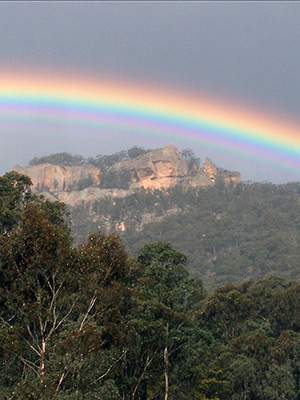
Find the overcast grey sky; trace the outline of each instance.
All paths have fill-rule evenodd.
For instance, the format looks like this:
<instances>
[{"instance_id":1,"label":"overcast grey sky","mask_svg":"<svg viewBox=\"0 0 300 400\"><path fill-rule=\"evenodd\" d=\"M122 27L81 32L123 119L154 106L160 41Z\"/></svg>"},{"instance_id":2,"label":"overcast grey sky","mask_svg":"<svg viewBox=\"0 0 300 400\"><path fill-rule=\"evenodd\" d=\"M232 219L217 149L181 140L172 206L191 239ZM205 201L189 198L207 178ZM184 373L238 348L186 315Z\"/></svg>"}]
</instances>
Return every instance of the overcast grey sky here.
<instances>
[{"instance_id":1,"label":"overcast grey sky","mask_svg":"<svg viewBox=\"0 0 300 400\"><path fill-rule=\"evenodd\" d=\"M197 91L223 95L236 101L242 100L283 115L299 118L300 102L300 3L295 2L141 2L0 2L0 68L33 68L89 74L94 76L105 74L126 79L135 79ZM58 151L95 155L120 150L119 143L110 146L104 143L102 148L94 149L102 143L84 143L78 138L70 143L62 138L59 143L37 140L33 143L23 142L17 150L12 137L8 140L0 125L0 135L2 146L0 173L16 164L25 164L35 155L39 156ZM278 181L294 180L298 177L285 175L279 178L278 171L261 171L258 165L250 170L247 164L231 165L229 159L218 154L207 154L222 166L230 169L239 169L245 179ZM145 147L151 147L151 143L145 143Z\"/></svg>"}]
</instances>

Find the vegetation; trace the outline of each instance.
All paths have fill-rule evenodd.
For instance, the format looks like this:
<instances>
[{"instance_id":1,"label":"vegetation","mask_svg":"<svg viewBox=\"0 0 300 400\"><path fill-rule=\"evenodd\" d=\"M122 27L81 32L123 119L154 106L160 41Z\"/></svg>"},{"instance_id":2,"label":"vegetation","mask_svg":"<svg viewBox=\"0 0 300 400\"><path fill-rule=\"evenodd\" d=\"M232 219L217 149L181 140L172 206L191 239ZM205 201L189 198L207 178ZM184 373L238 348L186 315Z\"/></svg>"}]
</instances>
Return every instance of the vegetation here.
<instances>
[{"instance_id":1,"label":"vegetation","mask_svg":"<svg viewBox=\"0 0 300 400\"><path fill-rule=\"evenodd\" d=\"M38 158L39 157L34 157L29 163L30 166L36 166L45 163L62 166L69 166L80 165L84 163L85 161L84 157L80 155L76 155L74 156L69 153L63 152L64 153L59 153L51 154L51 155Z\"/></svg>"},{"instance_id":2,"label":"vegetation","mask_svg":"<svg viewBox=\"0 0 300 400\"><path fill-rule=\"evenodd\" d=\"M171 242L175 248L185 253L188 259L187 267L192 276L202 279L206 288L210 290L228 283L237 284L249 279L257 281L275 274L283 278L299 280L300 262L299 258L300 246L300 183L294 183L283 185L275 185L268 183L242 183L235 187L225 186L218 181L215 186L204 189L184 189L179 186L164 192L160 191L149 192L142 190L124 198L103 199L94 204L90 217L84 205L71 210L74 234L78 242L86 240L88 232L95 231L99 228L104 231L115 230L120 222L124 222L126 231L118 231L131 255L135 256L144 244L154 242L158 240Z\"/></svg>"},{"instance_id":3,"label":"vegetation","mask_svg":"<svg viewBox=\"0 0 300 400\"><path fill-rule=\"evenodd\" d=\"M100 187L103 188L108 189L112 189L116 188L125 190L129 189L130 183L130 171L126 170L126 169L118 171L107 169L109 170L104 170L103 175L102 173Z\"/></svg>"},{"instance_id":4,"label":"vegetation","mask_svg":"<svg viewBox=\"0 0 300 400\"><path fill-rule=\"evenodd\" d=\"M190 175L194 175L195 174L199 171L200 167L200 158L197 158L192 149L188 148L181 150L180 154L184 159L187 163L188 167L188 171Z\"/></svg>"},{"instance_id":5,"label":"vegetation","mask_svg":"<svg viewBox=\"0 0 300 400\"><path fill-rule=\"evenodd\" d=\"M86 158L80 155L73 155L69 153L57 153L42 157L34 157L29 163L30 166L36 166L45 163L61 166L61 167L68 166L79 166L83 164L90 164L100 169L101 171L101 180L100 187L107 189L113 188L124 189L128 189L130 184L130 172L126 170L115 171L110 169L111 166L119 162L136 158L150 151L140 147L134 146L132 148L115 153L111 155L98 155L95 157ZM82 190L92 185L93 181L91 177L90 178L80 179L78 186L78 190ZM195 165L196 160L192 153L187 155L191 168Z\"/></svg>"},{"instance_id":6,"label":"vegetation","mask_svg":"<svg viewBox=\"0 0 300 400\"><path fill-rule=\"evenodd\" d=\"M29 165L34 166L39 165L45 163L62 166L70 166L81 165L85 163L91 164L102 170L106 169L118 162L127 160L135 158L146 153L151 150L146 150L143 148L136 146L132 147L132 148L115 153L111 155L97 155L95 158L93 157L86 158L81 155L73 155L67 152L51 154L51 155L38 158L39 157L34 157L29 163Z\"/></svg>"},{"instance_id":7,"label":"vegetation","mask_svg":"<svg viewBox=\"0 0 300 400\"><path fill-rule=\"evenodd\" d=\"M92 158L92 157L87 159L87 162L101 169L102 170L104 170L110 167L116 163L119 162L127 160L133 159L146 153L152 150L146 150L143 148L136 146L133 147L127 150L123 150L119 152L115 153L111 155L99 155L95 157L97 158Z\"/></svg>"},{"instance_id":8,"label":"vegetation","mask_svg":"<svg viewBox=\"0 0 300 400\"><path fill-rule=\"evenodd\" d=\"M84 399L91 400L144 400L148 399L185 400L199 399L206 400L249 400L300 399L300 283L273 277L254 283L249 281L238 285L225 285L207 295L200 280L190 279L185 267L187 259L183 253L174 249L170 243L161 241L144 245L135 258L130 258L119 238L113 234L92 233L84 244L73 247L63 205L32 196L28 192L29 181L16 174L7 174L1 178L0 215L7 213L0 236L0 398L22 400ZM277 200L278 210L284 211L278 195Z\"/></svg>"}]
</instances>

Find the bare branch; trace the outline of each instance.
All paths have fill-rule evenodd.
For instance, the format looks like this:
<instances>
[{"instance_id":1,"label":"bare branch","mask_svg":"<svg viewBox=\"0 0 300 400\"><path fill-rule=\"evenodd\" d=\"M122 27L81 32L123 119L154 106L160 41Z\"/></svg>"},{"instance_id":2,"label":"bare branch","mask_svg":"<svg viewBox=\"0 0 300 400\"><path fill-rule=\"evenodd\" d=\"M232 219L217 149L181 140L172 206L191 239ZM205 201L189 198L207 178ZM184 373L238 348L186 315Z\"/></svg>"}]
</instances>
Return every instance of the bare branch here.
<instances>
[{"instance_id":1,"label":"bare branch","mask_svg":"<svg viewBox=\"0 0 300 400\"><path fill-rule=\"evenodd\" d=\"M53 325L48 334L46 338L46 342L47 341L55 331L59 328L62 323L66 320L73 310L78 299L77 297L73 303L70 308L69 310L61 320L55 325Z\"/></svg>"},{"instance_id":2,"label":"bare branch","mask_svg":"<svg viewBox=\"0 0 300 400\"><path fill-rule=\"evenodd\" d=\"M25 341L32 350L40 357L41 357L41 353L33 346L25 339Z\"/></svg>"},{"instance_id":3,"label":"bare branch","mask_svg":"<svg viewBox=\"0 0 300 400\"><path fill-rule=\"evenodd\" d=\"M6 321L1 317L0 318L1 320L4 325L5 326L11 328L13 328L13 326L8 323L10 322L7 321L10 321L15 317L13 317L9 319L10 320Z\"/></svg>"},{"instance_id":4,"label":"bare branch","mask_svg":"<svg viewBox=\"0 0 300 400\"><path fill-rule=\"evenodd\" d=\"M142 380L147 369L152 362L157 352L157 349L156 349L151 359L150 358L148 355L147 357L144 369L139 379L138 380L137 385L136 385L132 394L132 400L134 400L135 396L136 393L139 385Z\"/></svg>"},{"instance_id":5,"label":"bare branch","mask_svg":"<svg viewBox=\"0 0 300 400\"><path fill-rule=\"evenodd\" d=\"M64 282L65 281L62 281L56 291L55 288L51 286L49 279L47 277L47 282L49 286L52 293L52 298L49 309L51 310L58 294Z\"/></svg>"},{"instance_id":6,"label":"bare branch","mask_svg":"<svg viewBox=\"0 0 300 400\"><path fill-rule=\"evenodd\" d=\"M97 299L97 295L96 297L95 294L94 294L91 300L86 313L84 316L84 317L80 325L79 331L81 331L83 328L85 324L89 314L93 307Z\"/></svg>"},{"instance_id":7,"label":"bare branch","mask_svg":"<svg viewBox=\"0 0 300 400\"><path fill-rule=\"evenodd\" d=\"M38 372L38 368L34 363L29 360L26 359L22 357L20 357L21 360L24 364L25 365L29 368L30 368L39 378L40 376Z\"/></svg>"},{"instance_id":8,"label":"bare branch","mask_svg":"<svg viewBox=\"0 0 300 400\"><path fill-rule=\"evenodd\" d=\"M177 348L172 349L172 351L169 351L169 353L170 355L177 351L178 350L188 342L186 340L185 342L176 347Z\"/></svg>"},{"instance_id":9,"label":"bare branch","mask_svg":"<svg viewBox=\"0 0 300 400\"><path fill-rule=\"evenodd\" d=\"M115 365L126 355L127 351L128 350L124 351L122 355L112 364L111 365L107 370L106 372L96 379L96 381L98 381L102 379L106 376L107 376L110 371L113 367Z\"/></svg>"},{"instance_id":10,"label":"bare branch","mask_svg":"<svg viewBox=\"0 0 300 400\"><path fill-rule=\"evenodd\" d=\"M39 313L38 318L40 326L40 333L42 337L44 336L44 332L42 319L40 314Z\"/></svg>"},{"instance_id":11,"label":"bare branch","mask_svg":"<svg viewBox=\"0 0 300 400\"><path fill-rule=\"evenodd\" d=\"M27 330L30 336L34 341L38 350L38 351L41 355L42 351L42 350L38 343L38 342L37 338L33 335L30 329L29 325L27 325Z\"/></svg>"},{"instance_id":12,"label":"bare branch","mask_svg":"<svg viewBox=\"0 0 300 400\"><path fill-rule=\"evenodd\" d=\"M64 283L64 281L61 282L57 289L55 287L55 275L52 276L53 284L52 286L51 283L47 275L45 274L44 274L46 281L49 287L52 294L52 297L51 302L49 307L49 311L50 313L52 309L53 310L54 326L55 326L57 320L56 309L55 305L57 296L60 290ZM48 321L46 319L44 326L44 332L46 332L47 325ZM53 328L53 323L52 326Z\"/></svg>"},{"instance_id":13,"label":"bare branch","mask_svg":"<svg viewBox=\"0 0 300 400\"><path fill-rule=\"evenodd\" d=\"M57 386L55 391L54 398L54 400L57 396L60 389L60 387L63 381L67 376L69 372L70 371L65 371L62 373Z\"/></svg>"}]
</instances>

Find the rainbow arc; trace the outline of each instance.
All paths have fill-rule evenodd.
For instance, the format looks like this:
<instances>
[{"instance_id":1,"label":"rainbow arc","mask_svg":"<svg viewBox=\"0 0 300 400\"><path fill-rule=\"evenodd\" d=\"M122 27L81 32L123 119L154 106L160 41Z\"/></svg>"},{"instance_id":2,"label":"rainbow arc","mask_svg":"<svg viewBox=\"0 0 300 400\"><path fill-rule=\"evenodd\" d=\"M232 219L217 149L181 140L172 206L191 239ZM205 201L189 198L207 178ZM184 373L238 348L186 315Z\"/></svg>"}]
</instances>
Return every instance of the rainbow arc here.
<instances>
[{"instance_id":1,"label":"rainbow arc","mask_svg":"<svg viewBox=\"0 0 300 400\"><path fill-rule=\"evenodd\" d=\"M115 130L116 136L123 135L124 129L133 130L135 135L149 137L153 135L169 138L175 137L196 143L207 142L217 147L229 149L233 153L244 154L253 158L257 157L269 159L270 162L287 164L296 168L300 168L300 125L289 120L245 107L226 103L219 99L212 99L207 96L201 98L188 93L181 93L170 90L156 89L146 85L110 81L106 79L102 82L61 76L46 76L3 72L0 76L0 123L12 121L38 125L65 122L97 129L105 126Z\"/></svg>"}]
</instances>

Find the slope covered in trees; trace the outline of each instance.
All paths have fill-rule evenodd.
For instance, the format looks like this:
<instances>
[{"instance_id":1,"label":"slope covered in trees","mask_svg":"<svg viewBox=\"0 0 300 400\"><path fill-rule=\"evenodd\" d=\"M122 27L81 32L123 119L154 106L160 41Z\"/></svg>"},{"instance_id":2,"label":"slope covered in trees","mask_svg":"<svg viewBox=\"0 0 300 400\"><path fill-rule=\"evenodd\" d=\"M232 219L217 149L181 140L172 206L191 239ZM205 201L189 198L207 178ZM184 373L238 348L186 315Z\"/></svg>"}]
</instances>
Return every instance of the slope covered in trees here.
<instances>
[{"instance_id":1,"label":"slope covered in trees","mask_svg":"<svg viewBox=\"0 0 300 400\"><path fill-rule=\"evenodd\" d=\"M8 215L1 229L0 241L0 398L24 400L82 399L115 400L144 400L148 399L183 400L230 400L241 399L250 400L299 399L300 390L300 284L274 277L254 283L248 282L238 285L227 285L207 295L200 280L191 279L186 269L186 256L165 242L146 243L135 258L130 258L119 238L113 234L92 234L84 244L73 247L63 205L50 203L30 194L27 180L15 174L8 174L0 178L0 216ZM16 219L13 210L19 211Z\"/></svg>"},{"instance_id":2,"label":"slope covered in trees","mask_svg":"<svg viewBox=\"0 0 300 400\"><path fill-rule=\"evenodd\" d=\"M184 189L180 186L164 191L156 191L152 192L140 191L124 198L107 198L94 203L92 209L83 204L71 210L74 235L79 242L84 240L88 233L100 229L108 232L114 230L121 236L131 255L135 255L144 244L159 240L171 242L174 247L187 255L187 267L192 276L202 279L206 288L211 289L229 283L238 284L247 279L258 280L275 274L284 278L300 280L300 261L299 257L300 247L300 183L294 183L283 185L275 185L268 183L242 183L235 186L226 186L218 181L215 186L202 189ZM126 230L117 230L123 222Z\"/></svg>"}]
</instances>

